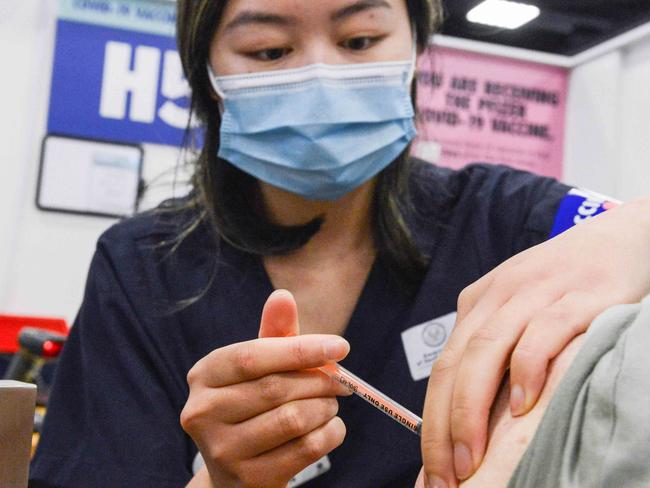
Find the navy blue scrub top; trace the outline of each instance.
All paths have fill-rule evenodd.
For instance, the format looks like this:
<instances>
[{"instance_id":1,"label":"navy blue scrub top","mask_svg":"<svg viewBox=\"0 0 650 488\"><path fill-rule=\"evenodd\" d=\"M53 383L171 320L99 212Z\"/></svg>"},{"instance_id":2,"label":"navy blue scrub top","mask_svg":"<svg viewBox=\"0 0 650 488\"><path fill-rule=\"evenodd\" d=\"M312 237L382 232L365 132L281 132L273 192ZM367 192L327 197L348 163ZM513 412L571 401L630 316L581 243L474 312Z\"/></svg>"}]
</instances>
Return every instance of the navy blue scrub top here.
<instances>
[{"instance_id":1,"label":"navy blue scrub top","mask_svg":"<svg viewBox=\"0 0 650 488\"><path fill-rule=\"evenodd\" d=\"M100 238L88 277L84 300L58 367L41 441L31 469L32 486L89 487L183 487L191 479L196 447L180 426L179 417L188 395L187 371L200 359L217 348L257 337L262 307L273 288L259 258L250 256L222 242L216 267L214 242L205 226L193 232L173 254L156 244L175 237L178 223L162 214L145 214L115 225ZM459 172L422 164L414 174L414 198L417 216L410 219L416 240L431 256L429 269L416 296L407 296L390 279L380 260L374 264L345 333L352 352L341 364L412 411L421 414L428 380L413 380L400 334L409 328L455 311L460 291L511 256L547 239L559 208L570 188L556 181L499 166L473 165ZM340 415L348 428L344 444L329 454L331 469L302 487L412 487L421 466L419 438L356 396L340 399ZM168 312L179 300L200 294L212 278L212 285L202 299L177 313Z\"/></svg>"}]
</instances>

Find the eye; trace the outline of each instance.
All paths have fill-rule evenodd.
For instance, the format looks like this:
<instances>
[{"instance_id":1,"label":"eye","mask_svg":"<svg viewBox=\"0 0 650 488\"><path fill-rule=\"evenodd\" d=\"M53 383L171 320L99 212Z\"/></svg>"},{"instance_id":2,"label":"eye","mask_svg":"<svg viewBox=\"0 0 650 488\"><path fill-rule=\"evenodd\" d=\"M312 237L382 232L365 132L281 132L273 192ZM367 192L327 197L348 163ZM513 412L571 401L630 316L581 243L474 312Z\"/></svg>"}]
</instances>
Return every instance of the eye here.
<instances>
[{"instance_id":1,"label":"eye","mask_svg":"<svg viewBox=\"0 0 650 488\"><path fill-rule=\"evenodd\" d=\"M371 47L377 43L382 37L361 36L363 37L356 37L345 40L341 44L344 48L352 50L360 51L365 50Z\"/></svg>"},{"instance_id":2,"label":"eye","mask_svg":"<svg viewBox=\"0 0 650 488\"><path fill-rule=\"evenodd\" d=\"M260 61L275 61L280 59L285 56L291 52L291 48L271 48L253 52L246 55Z\"/></svg>"}]
</instances>

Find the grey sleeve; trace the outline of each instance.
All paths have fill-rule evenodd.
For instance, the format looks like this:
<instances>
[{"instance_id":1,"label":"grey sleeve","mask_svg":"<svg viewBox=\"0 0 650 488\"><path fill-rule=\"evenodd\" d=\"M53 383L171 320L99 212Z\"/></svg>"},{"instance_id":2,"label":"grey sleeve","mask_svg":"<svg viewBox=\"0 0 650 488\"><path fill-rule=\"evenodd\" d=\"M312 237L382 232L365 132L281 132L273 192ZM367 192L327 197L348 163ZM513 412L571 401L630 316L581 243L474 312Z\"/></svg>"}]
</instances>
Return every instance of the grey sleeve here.
<instances>
[{"instance_id":1,"label":"grey sleeve","mask_svg":"<svg viewBox=\"0 0 650 488\"><path fill-rule=\"evenodd\" d=\"M572 487L605 488L617 487L638 488L650 486L650 296L640 304L613 307L597 318L589 329L584 345L558 387L532 441L509 482L508 488L565 488Z\"/></svg>"}]
</instances>

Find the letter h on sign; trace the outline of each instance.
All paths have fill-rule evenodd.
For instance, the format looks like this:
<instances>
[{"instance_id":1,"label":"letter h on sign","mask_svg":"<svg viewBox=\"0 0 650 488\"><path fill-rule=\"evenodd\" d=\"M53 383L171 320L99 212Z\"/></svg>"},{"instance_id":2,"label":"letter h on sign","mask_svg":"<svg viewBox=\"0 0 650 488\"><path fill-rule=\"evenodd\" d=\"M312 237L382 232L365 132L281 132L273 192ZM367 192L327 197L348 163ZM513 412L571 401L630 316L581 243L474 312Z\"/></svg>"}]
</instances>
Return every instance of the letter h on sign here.
<instances>
[{"instance_id":1,"label":"letter h on sign","mask_svg":"<svg viewBox=\"0 0 650 488\"><path fill-rule=\"evenodd\" d=\"M186 126L189 115L188 109L180 107L171 100L189 96L189 85L183 75L180 59L176 51L165 51L164 56L161 83L160 76L161 50L155 47L137 46L134 51L129 43L110 41L106 43L100 106L100 114L103 118L121 120L127 118L127 103L130 95L130 109L128 115L130 121L151 124L155 122L157 116L169 126L180 129ZM162 96L168 100L158 109L157 103L159 86Z\"/></svg>"}]
</instances>

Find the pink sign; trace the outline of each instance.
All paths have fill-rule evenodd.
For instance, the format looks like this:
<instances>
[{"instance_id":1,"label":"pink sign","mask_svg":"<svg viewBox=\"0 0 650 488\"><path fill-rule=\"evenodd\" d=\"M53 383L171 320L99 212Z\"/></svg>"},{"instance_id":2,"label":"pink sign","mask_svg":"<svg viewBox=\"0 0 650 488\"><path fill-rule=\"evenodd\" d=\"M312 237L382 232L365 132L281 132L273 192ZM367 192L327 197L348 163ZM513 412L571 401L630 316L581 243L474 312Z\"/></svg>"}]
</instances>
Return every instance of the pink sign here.
<instances>
[{"instance_id":1,"label":"pink sign","mask_svg":"<svg viewBox=\"0 0 650 488\"><path fill-rule=\"evenodd\" d=\"M426 159L435 160L439 165L460 168L471 162L499 163L557 178L562 176L566 99L568 87L568 71L562 68L432 46L420 58L418 69L418 123L419 137L414 146L414 153Z\"/></svg>"}]
</instances>

